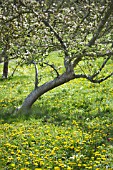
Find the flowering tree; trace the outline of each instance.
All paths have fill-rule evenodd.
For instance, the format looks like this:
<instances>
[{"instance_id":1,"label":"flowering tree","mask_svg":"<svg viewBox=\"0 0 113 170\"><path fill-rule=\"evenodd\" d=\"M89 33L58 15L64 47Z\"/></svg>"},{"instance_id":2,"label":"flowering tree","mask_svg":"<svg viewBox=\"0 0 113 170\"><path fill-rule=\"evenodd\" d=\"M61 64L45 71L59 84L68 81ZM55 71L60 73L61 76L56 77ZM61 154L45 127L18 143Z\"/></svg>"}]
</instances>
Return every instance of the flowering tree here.
<instances>
[{"instance_id":1,"label":"flowering tree","mask_svg":"<svg viewBox=\"0 0 113 170\"><path fill-rule=\"evenodd\" d=\"M19 57L23 60L28 63L34 63L36 72L35 85L34 90L27 96L22 105L18 110L22 112L27 112L38 98L45 93L50 90L67 82L76 78L83 78L88 80L93 83L100 83L104 81L113 75L113 72L109 69L107 73L104 72L104 68L113 55L113 50L112 46L113 42L113 0L101 0L103 1L95 0L96 1L90 0L79 1L73 0L39 0L35 1L27 0L10 0L10 2L5 1L1 2L1 23L2 27L1 36L1 42L3 48L4 46L4 38L7 43L6 35L2 32L7 28L6 24L10 24L8 36L8 45L11 47L7 49L9 56L12 50L14 55L19 53ZM51 80L43 84L39 85L39 81L38 77L40 73L38 73L37 67L38 65L43 66L43 64L47 65L53 69L55 73L55 77ZM55 65L55 58L54 63L50 64L49 62L48 55L50 51L59 51L64 61L62 67L64 67L63 72L59 72L59 71ZM8 9L10 12L5 13ZM16 37L16 43L14 42Z\"/></svg>"}]
</instances>

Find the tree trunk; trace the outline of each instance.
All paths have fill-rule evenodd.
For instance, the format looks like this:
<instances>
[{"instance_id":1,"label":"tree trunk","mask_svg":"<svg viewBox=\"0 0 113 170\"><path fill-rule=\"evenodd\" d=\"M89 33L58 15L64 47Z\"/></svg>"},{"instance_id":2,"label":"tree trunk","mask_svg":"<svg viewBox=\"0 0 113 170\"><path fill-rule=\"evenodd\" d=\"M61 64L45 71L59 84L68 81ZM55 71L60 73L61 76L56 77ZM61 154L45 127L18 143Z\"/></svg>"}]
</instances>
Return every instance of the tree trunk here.
<instances>
[{"instance_id":1,"label":"tree trunk","mask_svg":"<svg viewBox=\"0 0 113 170\"><path fill-rule=\"evenodd\" d=\"M40 86L35 89L27 96L22 105L18 110L18 112L23 114L24 113L28 113L31 107L36 100L45 93L55 88L56 87L61 85L65 83L70 81L71 80L75 78L75 76L73 72L69 73L65 73L60 76L59 77L54 79L54 80L48 82Z\"/></svg>"},{"instance_id":2,"label":"tree trunk","mask_svg":"<svg viewBox=\"0 0 113 170\"><path fill-rule=\"evenodd\" d=\"M3 73L2 77L6 79L7 79L8 75L8 56L6 55L4 55L4 60Z\"/></svg>"}]
</instances>

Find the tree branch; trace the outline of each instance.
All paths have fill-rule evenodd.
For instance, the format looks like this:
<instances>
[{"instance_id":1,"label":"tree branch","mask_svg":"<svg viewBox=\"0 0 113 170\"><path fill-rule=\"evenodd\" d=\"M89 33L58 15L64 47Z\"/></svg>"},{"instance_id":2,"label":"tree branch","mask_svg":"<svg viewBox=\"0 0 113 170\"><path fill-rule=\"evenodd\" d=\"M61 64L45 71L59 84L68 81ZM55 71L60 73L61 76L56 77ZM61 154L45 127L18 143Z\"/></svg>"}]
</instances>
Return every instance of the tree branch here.
<instances>
[{"instance_id":1,"label":"tree branch","mask_svg":"<svg viewBox=\"0 0 113 170\"><path fill-rule=\"evenodd\" d=\"M90 47L96 43L94 42L98 39L99 35L107 21L111 14L113 9L113 2L111 2L108 7L106 12L105 13L104 17L103 18L100 22L96 31L94 35L87 45L89 47ZM85 51L83 48L82 54L77 56L73 63L73 67L77 67L76 66L82 59L82 58L85 54L84 55Z\"/></svg>"},{"instance_id":2,"label":"tree branch","mask_svg":"<svg viewBox=\"0 0 113 170\"><path fill-rule=\"evenodd\" d=\"M57 70L54 65L55 64L50 64L47 62L45 62L43 63L49 66L56 72L57 78L60 76L59 72Z\"/></svg>"},{"instance_id":3,"label":"tree branch","mask_svg":"<svg viewBox=\"0 0 113 170\"><path fill-rule=\"evenodd\" d=\"M49 27L51 32L53 32L55 36L60 43L63 49L66 50L67 50L66 44L64 43L62 39L59 35L54 29L46 20L42 20L42 21L45 25L45 26Z\"/></svg>"},{"instance_id":4,"label":"tree branch","mask_svg":"<svg viewBox=\"0 0 113 170\"><path fill-rule=\"evenodd\" d=\"M10 77L14 77L13 76L17 68L20 64L19 62L14 69Z\"/></svg>"},{"instance_id":5,"label":"tree branch","mask_svg":"<svg viewBox=\"0 0 113 170\"><path fill-rule=\"evenodd\" d=\"M100 73L103 69L110 58L112 56L108 56L101 66L99 70L91 76L93 78L97 76L99 73L100 75Z\"/></svg>"},{"instance_id":6,"label":"tree branch","mask_svg":"<svg viewBox=\"0 0 113 170\"><path fill-rule=\"evenodd\" d=\"M73 69L73 68L70 62L69 57L68 51L66 45L63 40L59 35L54 29L47 21L43 20L42 22L46 25L45 26L49 27L51 32L53 32L55 36L60 43L62 48L63 48L65 55L64 61L64 65L66 69L67 72Z\"/></svg>"},{"instance_id":7,"label":"tree branch","mask_svg":"<svg viewBox=\"0 0 113 170\"><path fill-rule=\"evenodd\" d=\"M43 22L46 27L50 28L50 32L53 32L54 35L61 45L61 47L63 50L65 54L64 62L64 66L65 66L67 73L71 68L72 70L71 64L69 58L69 56L68 52L67 47L63 40L53 27L52 27L48 21L44 19L40 20ZM37 16L39 15L33 10L33 13Z\"/></svg>"},{"instance_id":8,"label":"tree branch","mask_svg":"<svg viewBox=\"0 0 113 170\"><path fill-rule=\"evenodd\" d=\"M95 57L96 56L96 57L105 57L105 56L110 56L111 57L111 55L113 55L113 51L109 51L105 53L101 53L101 52L100 53L98 52L93 53L92 51L91 53L85 53L85 50L84 53L81 54L75 54L75 56L73 56L70 58L71 62L73 59L75 59L73 62L73 67L76 67L77 64L78 64L78 62L79 62L80 58L88 56L88 57ZM75 58L76 58L76 59Z\"/></svg>"},{"instance_id":9,"label":"tree branch","mask_svg":"<svg viewBox=\"0 0 113 170\"><path fill-rule=\"evenodd\" d=\"M89 40L88 46L90 47L96 43L94 42L98 39L99 35L107 21L111 14L113 10L113 3L112 2L108 5L107 12L106 10L105 14L103 18L100 22L100 24L99 24L97 29L94 35L90 41Z\"/></svg>"},{"instance_id":10,"label":"tree branch","mask_svg":"<svg viewBox=\"0 0 113 170\"><path fill-rule=\"evenodd\" d=\"M35 71L35 90L37 88L39 83L38 78L38 69L35 61L32 61L33 65L34 63Z\"/></svg>"},{"instance_id":11,"label":"tree branch","mask_svg":"<svg viewBox=\"0 0 113 170\"><path fill-rule=\"evenodd\" d=\"M112 76L113 76L113 71L112 73L105 77L98 80L93 80L92 78L94 77L90 76L92 77L85 77L93 83L100 83L106 80Z\"/></svg>"},{"instance_id":12,"label":"tree branch","mask_svg":"<svg viewBox=\"0 0 113 170\"><path fill-rule=\"evenodd\" d=\"M75 74L75 76L73 77L78 78L84 78L88 80L93 83L100 83L106 80L112 76L113 76L113 71L112 73L105 77L98 80L94 80L92 76L89 76L85 74Z\"/></svg>"}]
</instances>

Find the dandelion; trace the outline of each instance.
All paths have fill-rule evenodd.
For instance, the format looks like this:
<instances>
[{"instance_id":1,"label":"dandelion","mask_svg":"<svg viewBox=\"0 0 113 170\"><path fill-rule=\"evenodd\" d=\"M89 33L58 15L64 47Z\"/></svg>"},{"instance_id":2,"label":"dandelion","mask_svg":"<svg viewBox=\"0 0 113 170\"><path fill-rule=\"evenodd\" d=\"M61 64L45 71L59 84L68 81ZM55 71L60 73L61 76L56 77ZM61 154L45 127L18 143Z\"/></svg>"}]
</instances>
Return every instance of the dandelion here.
<instances>
[{"instance_id":1,"label":"dandelion","mask_svg":"<svg viewBox=\"0 0 113 170\"><path fill-rule=\"evenodd\" d=\"M35 164L33 165L38 166L38 163L36 162L33 163Z\"/></svg>"},{"instance_id":2,"label":"dandelion","mask_svg":"<svg viewBox=\"0 0 113 170\"><path fill-rule=\"evenodd\" d=\"M31 153L30 151L29 156L31 156L32 158L33 155L32 151Z\"/></svg>"},{"instance_id":3,"label":"dandelion","mask_svg":"<svg viewBox=\"0 0 113 170\"><path fill-rule=\"evenodd\" d=\"M14 160L13 159L12 155L11 157L8 157L8 161Z\"/></svg>"},{"instance_id":4,"label":"dandelion","mask_svg":"<svg viewBox=\"0 0 113 170\"><path fill-rule=\"evenodd\" d=\"M13 163L12 162L11 167L15 167L15 164Z\"/></svg>"},{"instance_id":5,"label":"dandelion","mask_svg":"<svg viewBox=\"0 0 113 170\"><path fill-rule=\"evenodd\" d=\"M81 167L81 164L78 164L78 167Z\"/></svg>"},{"instance_id":6,"label":"dandelion","mask_svg":"<svg viewBox=\"0 0 113 170\"><path fill-rule=\"evenodd\" d=\"M13 156L15 154L13 150L11 153Z\"/></svg>"},{"instance_id":7,"label":"dandelion","mask_svg":"<svg viewBox=\"0 0 113 170\"><path fill-rule=\"evenodd\" d=\"M27 165L31 164L27 161L24 163Z\"/></svg>"},{"instance_id":8,"label":"dandelion","mask_svg":"<svg viewBox=\"0 0 113 170\"><path fill-rule=\"evenodd\" d=\"M21 159L21 157L17 157L17 160L20 161Z\"/></svg>"},{"instance_id":9,"label":"dandelion","mask_svg":"<svg viewBox=\"0 0 113 170\"><path fill-rule=\"evenodd\" d=\"M60 167L54 167L54 170L60 170Z\"/></svg>"},{"instance_id":10,"label":"dandelion","mask_svg":"<svg viewBox=\"0 0 113 170\"><path fill-rule=\"evenodd\" d=\"M40 166L44 165L44 162L42 161L40 161Z\"/></svg>"}]
</instances>

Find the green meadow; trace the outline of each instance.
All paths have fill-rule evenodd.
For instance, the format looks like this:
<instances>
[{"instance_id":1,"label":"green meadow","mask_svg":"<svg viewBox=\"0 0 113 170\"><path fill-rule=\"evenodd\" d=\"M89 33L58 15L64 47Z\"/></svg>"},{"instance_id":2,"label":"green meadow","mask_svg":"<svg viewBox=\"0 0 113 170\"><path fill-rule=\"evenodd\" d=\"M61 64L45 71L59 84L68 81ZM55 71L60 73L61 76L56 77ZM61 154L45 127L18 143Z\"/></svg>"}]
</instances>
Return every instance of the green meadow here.
<instances>
[{"instance_id":1,"label":"green meadow","mask_svg":"<svg viewBox=\"0 0 113 170\"><path fill-rule=\"evenodd\" d=\"M0 79L0 121L1 119L0 128L0 169L3 170L75 170L89 170L87 169L96 170L113 170L113 77L100 84L93 84L83 79L76 79L70 82L48 92L38 99L33 106L31 112L27 115L16 115L12 114L16 107L20 106L25 97L34 89L34 67L30 65L19 66L15 72L14 76L10 77L15 67L15 63L12 61L9 66L9 78L5 80ZM51 67L44 67L44 69L39 68L41 83L50 79L55 75ZM62 72L62 68L60 65L62 59L56 61L60 71ZM112 69L113 65L112 61L110 61L108 66ZM0 65L0 72L2 75L2 65ZM54 59L54 56L51 56L51 63Z\"/></svg>"}]
</instances>

